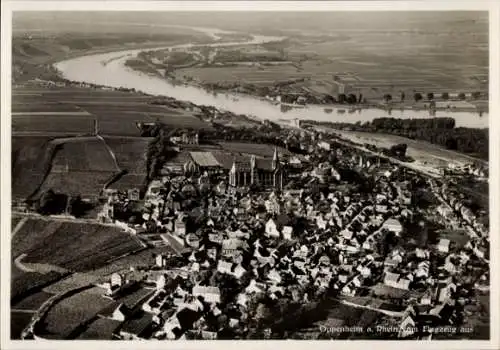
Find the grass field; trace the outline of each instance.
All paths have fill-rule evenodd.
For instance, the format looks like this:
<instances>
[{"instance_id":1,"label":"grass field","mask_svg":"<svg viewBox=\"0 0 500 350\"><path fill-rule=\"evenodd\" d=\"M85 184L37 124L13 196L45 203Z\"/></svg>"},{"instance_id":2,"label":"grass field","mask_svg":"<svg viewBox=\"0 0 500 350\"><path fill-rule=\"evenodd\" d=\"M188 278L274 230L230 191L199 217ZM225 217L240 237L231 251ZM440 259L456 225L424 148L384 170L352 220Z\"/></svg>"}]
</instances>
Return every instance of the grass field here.
<instances>
[{"instance_id":1,"label":"grass field","mask_svg":"<svg viewBox=\"0 0 500 350\"><path fill-rule=\"evenodd\" d=\"M105 265L111 259L141 248L140 244L129 235L114 227L91 224L85 224L66 222L59 222L30 219L16 235L14 239L19 239L19 243L14 240L12 244L13 254L27 254L23 261L27 263L44 263L58 266L72 271L85 271L95 269Z\"/></svg>"},{"instance_id":2,"label":"grass field","mask_svg":"<svg viewBox=\"0 0 500 350\"><path fill-rule=\"evenodd\" d=\"M103 290L97 287L93 287L63 299L51 307L41 322L40 329L40 336L51 339L62 339L66 338L81 324L90 320L95 317L100 310L112 304L112 300L101 297Z\"/></svg>"}]
</instances>

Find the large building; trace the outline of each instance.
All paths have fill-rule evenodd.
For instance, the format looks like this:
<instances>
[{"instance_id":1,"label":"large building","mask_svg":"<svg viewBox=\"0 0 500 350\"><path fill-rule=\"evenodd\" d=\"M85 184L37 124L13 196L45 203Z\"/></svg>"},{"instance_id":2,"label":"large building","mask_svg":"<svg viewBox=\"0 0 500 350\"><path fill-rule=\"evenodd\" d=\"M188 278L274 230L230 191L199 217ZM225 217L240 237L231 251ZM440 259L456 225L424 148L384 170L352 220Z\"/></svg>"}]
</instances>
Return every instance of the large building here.
<instances>
[{"instance_id":1,"label":"large building","mask_svg":"<svg viewBox=\"0 0 500 350\"><path fill-rule=\"evenodd\" d=\"M272 160L266 159L257 159L254 155L250 156L248 161L242 161L238 162L234 161L229 174L229 184L234 187L242 187L249 186L254 184L266 187L271 187L282 190L283 184L284 170L280 163L277 150L276 148Z\"/></svg>"}]
</instances>

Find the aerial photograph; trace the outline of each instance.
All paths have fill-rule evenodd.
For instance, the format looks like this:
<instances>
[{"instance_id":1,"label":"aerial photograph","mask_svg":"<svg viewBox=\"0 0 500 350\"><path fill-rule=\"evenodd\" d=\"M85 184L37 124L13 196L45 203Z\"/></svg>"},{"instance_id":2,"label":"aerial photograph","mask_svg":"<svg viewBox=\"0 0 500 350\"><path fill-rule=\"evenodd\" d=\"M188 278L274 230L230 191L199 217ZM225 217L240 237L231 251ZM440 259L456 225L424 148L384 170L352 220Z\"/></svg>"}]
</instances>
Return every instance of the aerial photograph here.
<instances>
[{"instance_id":1,"label":"aerial photograph","mask_svg":"<svg viewBox=\"0 0 500 350\"><path fill-rule=\"evenodd\" d=\"M485 11L414 11L284 12L121 11L16 11L12 12L11 115L10 340L273 340L490 340L489 133L489 13Z\"/></svg>"}]
</instances>

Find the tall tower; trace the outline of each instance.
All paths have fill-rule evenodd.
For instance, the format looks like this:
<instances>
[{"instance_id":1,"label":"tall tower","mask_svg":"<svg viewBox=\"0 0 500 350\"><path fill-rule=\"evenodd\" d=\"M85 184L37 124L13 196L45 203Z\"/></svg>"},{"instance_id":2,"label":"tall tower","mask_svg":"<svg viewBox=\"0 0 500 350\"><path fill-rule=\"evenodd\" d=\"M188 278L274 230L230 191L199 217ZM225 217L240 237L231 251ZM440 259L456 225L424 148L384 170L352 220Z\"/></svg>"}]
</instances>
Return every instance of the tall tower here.
<instances>
[{"instance_id":1,"label":"tall tower","mask_svg":"<svg viewBox=\"0 0 500 350\"><path fill-rule=\"evenodd\" d=\"M250 160L250 183L253 184L255 183L256 175L257 177L256 170L256 159L255 155L252 154Z\"/></svg>"},{"instance_id":2,"label":"tall tower","mask_svg":"<svg viewBox=\"0 0 500 350\"><path fill-rule=\"evenodd\" d=\"M97 136L99 133L99 127L98 120L96 119L94 119L94 136Z\"/></svg>"},{"instance_id":3,"label":"tall tower","mask_svg":"<svg viewBox=\"0 0 500 350\"><path fill-rule=\"evenodd\" d=\"M275 147L273 156L272 165L272 169L275 170L278 168L279 164L278 152L277 147Z\"/></svg>"}]
</instances>

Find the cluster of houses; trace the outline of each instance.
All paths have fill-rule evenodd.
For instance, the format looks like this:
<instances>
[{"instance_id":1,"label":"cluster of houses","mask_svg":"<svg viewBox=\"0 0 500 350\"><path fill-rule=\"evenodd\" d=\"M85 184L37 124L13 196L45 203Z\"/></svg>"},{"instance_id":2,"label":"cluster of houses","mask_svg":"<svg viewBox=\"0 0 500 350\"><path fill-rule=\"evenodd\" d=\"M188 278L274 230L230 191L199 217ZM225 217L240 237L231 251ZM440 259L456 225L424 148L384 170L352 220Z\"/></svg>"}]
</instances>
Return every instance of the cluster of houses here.
<instances>
[{"instance_id":1,"label":"cluster of houses","mask_svg":"<svg viewBox=\"0 0 500 350\"><path fill-rule=\"evenodd\" d=\"M334 144L324 139L314 146L317 151L312 166L289 178L305 184L299 189L288 188L280 177L281 165L277 153L269 163L271 171L268 176L251 167L256 160L250 157L248 167L236 168L222 173L208 170L215 157L195 153L191 159L198 171L185 171L183 175L171 173L151 182L143 198L134 190L123 193L108 190L106 203L99 217L103 221L118 222L139 237L156 235L177 254L174 258L159 254L154 258L152 293L135 312L119 305L110 313L116 322L124 322L116 336L125 339L210 339L243 336L250 326L253 313L259 304L287 300L298 303L307 303L327 294L349 299L366 295L389 299L397 304L402 314L400 337L415 336L417 328L429 324L438 325L456 322L455 304L462 288L456 277L466 272L470 261L476 259L470 252L482 250L481 240L472 240L464 247L456 248L450 239L443 238L433 247L409 247L404 244L405 223L411 222L418 209L412 199L411 176L396 167L384 165L334 148ZM341 176L327 156L332 152L355 171L368 172L376 179L370 192L361 192ZM479 237L487 236L467 210L457 205L453 197L439 189L443 202L437 209L439 215L451 217L458 211ZM105 286L105 296L118 299L142 282L128 280L114 276ZM255 179L268 185L258 191L249 189ZM122 218L124 213L136 213L137 220ZM317 182L324 185L318 191ZM400 241L396 247L391 241Z\"/></svg>"}]
</instances>

